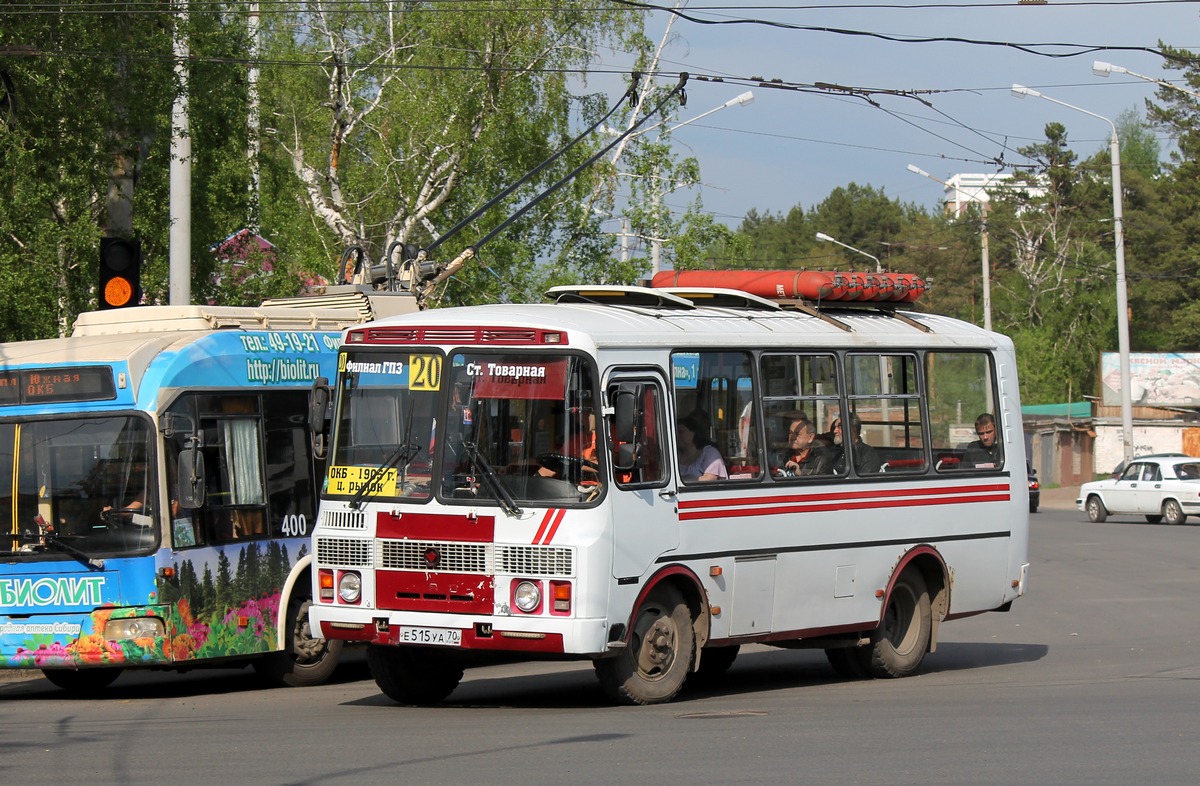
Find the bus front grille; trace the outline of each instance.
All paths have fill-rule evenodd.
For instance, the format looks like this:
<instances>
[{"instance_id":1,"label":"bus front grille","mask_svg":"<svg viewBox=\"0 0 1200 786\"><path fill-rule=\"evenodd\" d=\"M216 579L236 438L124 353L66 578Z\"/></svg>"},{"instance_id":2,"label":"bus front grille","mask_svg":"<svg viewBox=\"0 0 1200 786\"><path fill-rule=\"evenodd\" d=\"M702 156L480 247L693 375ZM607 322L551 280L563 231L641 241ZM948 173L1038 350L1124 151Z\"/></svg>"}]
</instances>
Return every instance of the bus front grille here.
<instances>
[{"instance_id":1,"label":"bus front grille","mask_svg":"<svg viewBox=\"0 0 1200 786\"><path fill-rule=\"evenodd\" d=\"M330 538L318 537L316 541L316 562L321 565L332 565L348 567L368 567L372 566L371 553L371 541L336 538Z\"/></svg>"}]
</instances>

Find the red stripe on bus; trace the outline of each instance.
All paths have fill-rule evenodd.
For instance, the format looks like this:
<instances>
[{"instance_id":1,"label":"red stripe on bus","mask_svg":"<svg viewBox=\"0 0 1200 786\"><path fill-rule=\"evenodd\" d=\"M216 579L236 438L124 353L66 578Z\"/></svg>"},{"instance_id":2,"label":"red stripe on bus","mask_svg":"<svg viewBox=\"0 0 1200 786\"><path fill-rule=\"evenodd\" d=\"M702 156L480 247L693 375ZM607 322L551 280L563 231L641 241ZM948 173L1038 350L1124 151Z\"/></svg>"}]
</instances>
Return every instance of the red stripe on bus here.
<instances>
[{"instance_id":1,"label":"red stripe on bus","mask_svg":"<svg viewBox=\"0 0 1200 786\"><path fill-rule=\"evenodd\" d=\"M566 513L566 509L559 509L556 514L542 545L549 545L553 540L558 528L562 521Z\"/></svg>"},{"instance_id":2,"label":"red stripe on bus","mask_svg":"<svg viewBox=\"0 0 1200 786\"><path fill-rule=\"evenodd\" d=\"M987 484L966 486L938 486L915 488L866 488L853 491L792 494L774 496L767 498L770 502L786 503L797 502L850 500L859 498L902 497L925 495L963 494L968 493L976 494L1006 492L1010 490L1008 484ZM764 497L737 497L735 498L714 498L678 501L680 509L715 507L764 503Z\"/></svg>"},{"instance_id":3,"label":"red stripe on bus","mask_svg":"<svg viewBox=\"0 0 1200 786\"><path fill-rule=\"evenodd\" d=\"M531 542L532 544L536 544L540 543L542 537L545 532L550 521L556 510L551 508L546 510L539 526Z\"/></svg>"},{"instance_id":4,"label":"red stripe on bus","mask_svg":"<svg viewBox=\"0 0 1200 786\"><path fill-rule=\"evenodd\" d=\"M984 495L976 494L965 496L947 496L935 498L876 500L866 500L849 504L829 502L814 504L799 504L765 507L737 507L680 513L680 521L722 518L738 518L785 514L838 511L845 511L957 504L969 504L1010 501L1011 495L1005 493Z\"/></svg>"}]
</instances>

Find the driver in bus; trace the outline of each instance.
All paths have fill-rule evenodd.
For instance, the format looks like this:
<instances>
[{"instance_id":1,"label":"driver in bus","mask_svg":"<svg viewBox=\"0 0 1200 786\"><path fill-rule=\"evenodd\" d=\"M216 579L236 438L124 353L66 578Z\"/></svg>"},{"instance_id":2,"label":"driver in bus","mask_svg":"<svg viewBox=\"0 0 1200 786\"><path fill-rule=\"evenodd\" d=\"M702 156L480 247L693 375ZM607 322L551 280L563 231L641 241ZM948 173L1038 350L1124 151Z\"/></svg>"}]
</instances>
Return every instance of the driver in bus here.
<instances>
[{"instance_id":1,"label":"driver in bus","mask_svg":"<svg viewBox=\"0 0 1200 786\"><path fill-rule=\"evenodd\" d=\"M570 459L580 459L581 482L595 481L597 474L597 442L596 421L594 413L587 409L582 409L578 413L569 411L568 418L568 435L558 447L558 453ZM562 477L562 467L548 467L543 465L538 468L537 474L543 477L555 478Z\"/></svg>"}]
</instances>

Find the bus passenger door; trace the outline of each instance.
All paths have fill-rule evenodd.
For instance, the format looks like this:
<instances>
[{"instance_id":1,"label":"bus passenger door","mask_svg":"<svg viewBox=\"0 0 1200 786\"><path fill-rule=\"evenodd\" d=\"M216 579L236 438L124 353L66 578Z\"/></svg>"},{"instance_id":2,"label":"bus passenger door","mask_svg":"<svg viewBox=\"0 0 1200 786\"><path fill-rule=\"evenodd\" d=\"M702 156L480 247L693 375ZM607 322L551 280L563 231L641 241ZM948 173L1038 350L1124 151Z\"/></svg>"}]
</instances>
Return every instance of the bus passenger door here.
<instances>
[{"instance_id":1,"label":"bus passenger door","mask_svg":"<svg viewBox=\"0 0 1200 786\"><path fill-rule=\"evenodd\" d=\"M654 565L658 557L677 548L679 542L676 489L670 473L669 453L671 449L665 378L639 371L637 375L611 375L606 391L614 413L608 420L614 483L609 497L614 545L613 560L613 576L619 580L644 576Z\"/></svg>"}]
</instances>

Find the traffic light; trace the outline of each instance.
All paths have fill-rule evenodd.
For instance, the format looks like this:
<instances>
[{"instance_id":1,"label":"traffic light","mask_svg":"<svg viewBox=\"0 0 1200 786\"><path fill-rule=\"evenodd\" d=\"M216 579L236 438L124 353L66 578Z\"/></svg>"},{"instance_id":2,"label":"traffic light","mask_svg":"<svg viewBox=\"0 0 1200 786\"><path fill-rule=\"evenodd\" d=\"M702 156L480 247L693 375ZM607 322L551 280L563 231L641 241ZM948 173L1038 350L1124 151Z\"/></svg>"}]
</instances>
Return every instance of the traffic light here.
<instances>
[{"instance_id":1,"label":"traffic light","mask_svg":"<svg viewBox=\"0 0 1200 786\"><path fill-rule=\"evenodd\" d=\"M99 308L103 310L135 306L139 304L142 295L140 283L141 251L139 240L131 239L106 237L101 239L100 250L99 294Z\"/></svg>"}]
</instances>

